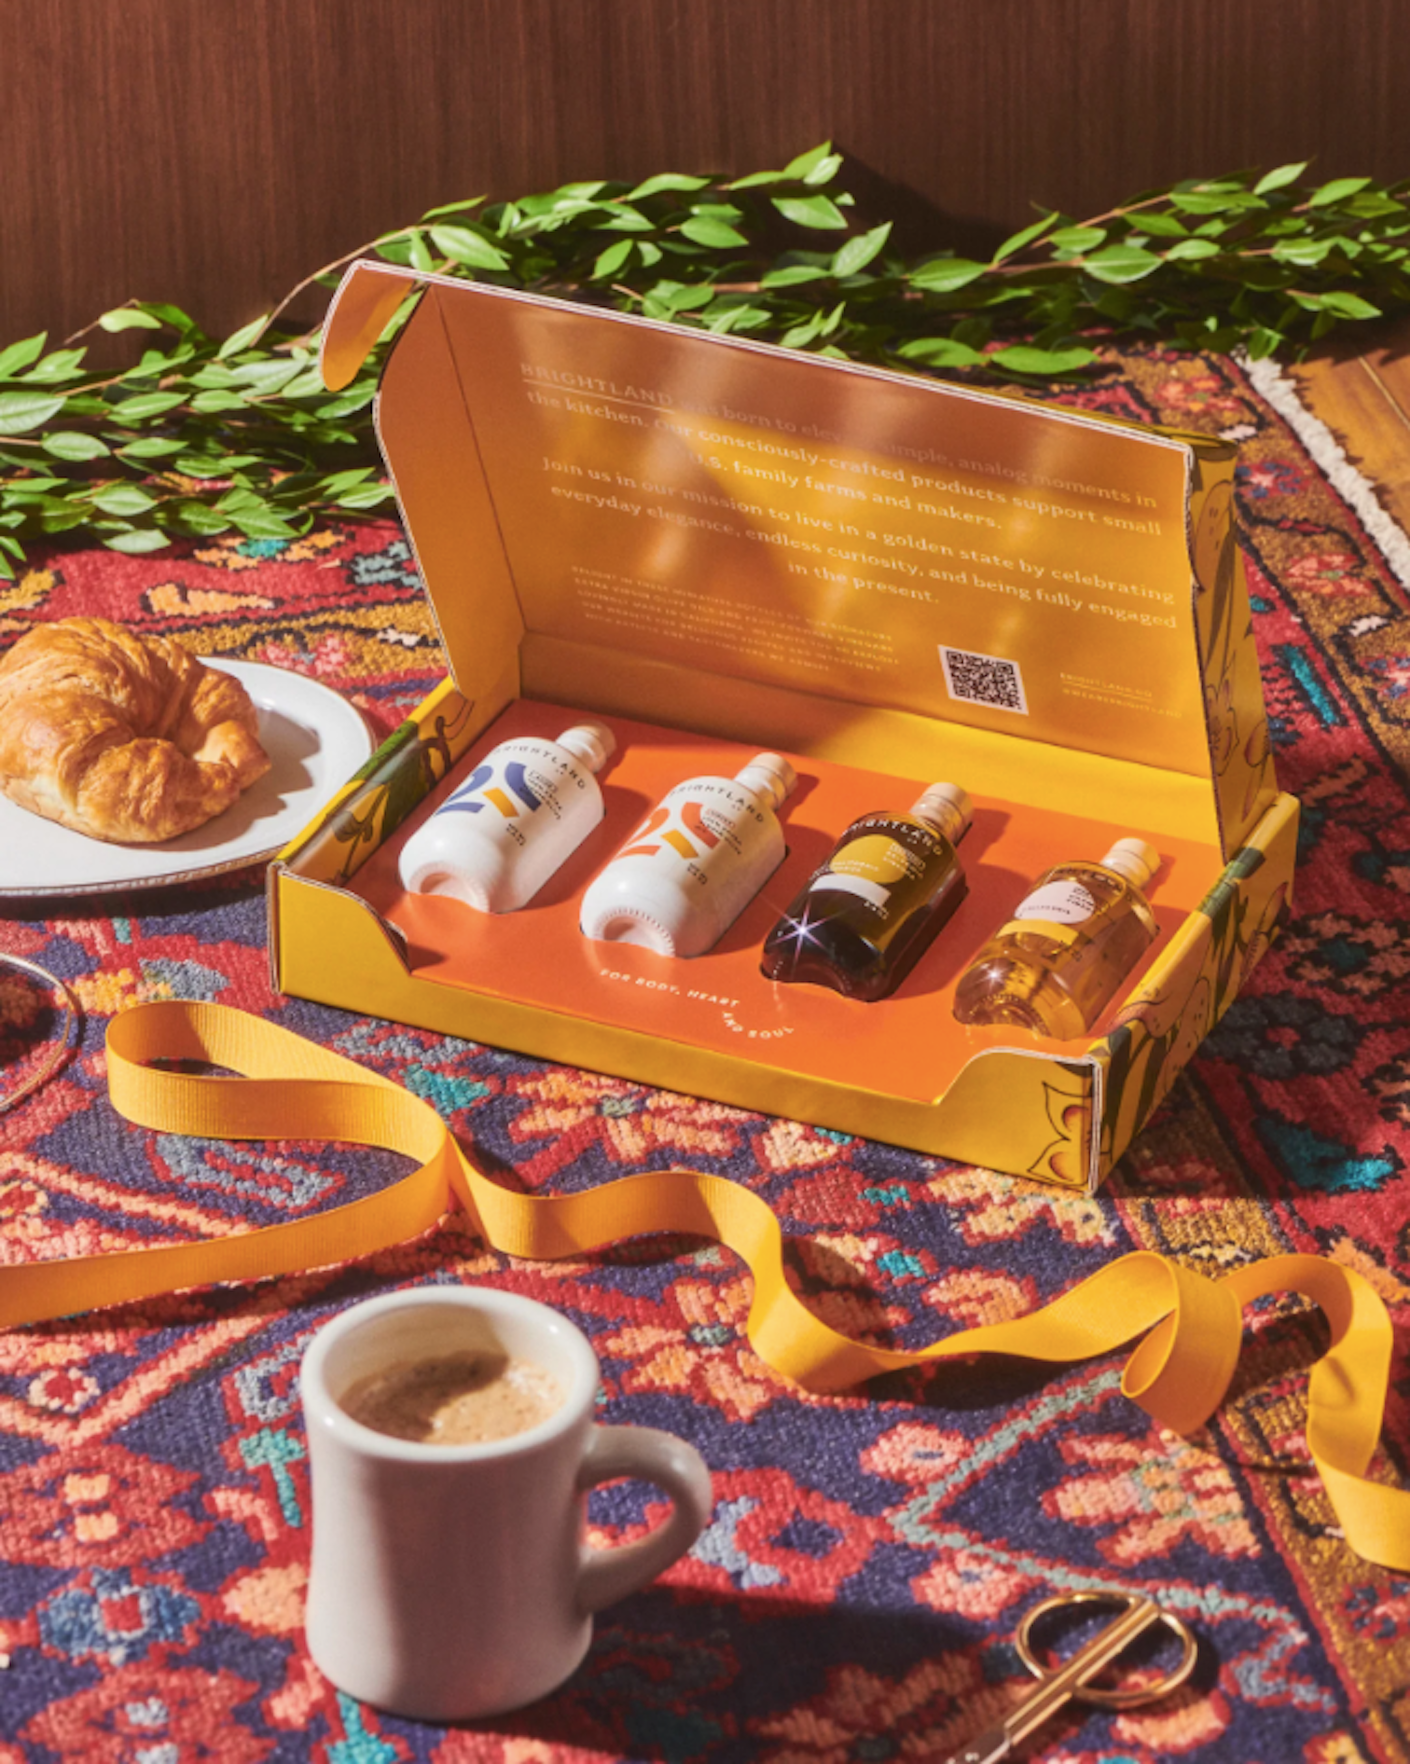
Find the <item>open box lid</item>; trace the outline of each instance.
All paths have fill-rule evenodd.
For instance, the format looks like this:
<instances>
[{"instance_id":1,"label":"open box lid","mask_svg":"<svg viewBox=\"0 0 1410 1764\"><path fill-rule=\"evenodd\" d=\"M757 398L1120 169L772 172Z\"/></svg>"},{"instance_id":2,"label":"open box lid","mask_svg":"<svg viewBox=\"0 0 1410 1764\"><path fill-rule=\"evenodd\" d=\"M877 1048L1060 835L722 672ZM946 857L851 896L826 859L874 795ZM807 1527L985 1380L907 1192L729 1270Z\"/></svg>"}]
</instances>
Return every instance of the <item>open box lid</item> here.
<instances>
[{"instance_id":1,"label":"open box lid","mask_svg":"<svg viewBox=\"0 0 1410 1764\"><path fill-rule=\"evenodd\" d=\"M1115 802L1136 789L1162 804L1171 829L1233 854L1276 793L1246 590L1232 527L1233 448L1217 441L473 283L358 262L347 273L328 314L321 365L330 388L346 386L415 283L425 287L387 362L377 405L378 432L459 688L496 708L521 691L728 731L734 706L759 734L785 698L794 714L773 723L796 731L826 727L854 743L873 720L928 750L938 730L954 775L994 790L995 761L1014 800L1040 800L1055 787Z\"/></svg>"}]
</instances>

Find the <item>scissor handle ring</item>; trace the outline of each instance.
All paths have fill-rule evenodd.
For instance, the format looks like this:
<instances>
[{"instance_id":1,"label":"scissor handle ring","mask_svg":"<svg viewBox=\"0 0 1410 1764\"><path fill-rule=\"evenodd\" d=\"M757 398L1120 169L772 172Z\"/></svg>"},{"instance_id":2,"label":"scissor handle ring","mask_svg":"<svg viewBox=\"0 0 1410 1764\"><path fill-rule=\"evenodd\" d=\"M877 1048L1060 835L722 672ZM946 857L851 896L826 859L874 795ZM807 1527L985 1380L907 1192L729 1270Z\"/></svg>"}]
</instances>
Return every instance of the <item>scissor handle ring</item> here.
<instances>
[{"instance_id":1,"label":"scissor handle ring","mask_svg":"<svg viewBox=\"0 0 1410 1764\"><path fill-rule=\"evenodd\" d=\"M1156 1619L1182 1640L1182 1658L1166 1677L1155 1683L1143 1683L1128 1689L1081 1686L1071 1692L1075 1698L1089 1704L1115 1709L1131 1708L1166 1696L1184 1684L1193 1672L1198 1656L1198 1644L1192 1631L1177 1615L1161 1609ZM1050 1613L1081 1604L1134 1606L1139 1600L1139 1595L1097 1591L1078 1591L1054 1595L1032 1608L1020 1623L1014 1644L1018 1657L1033 1676L1042 1680L1054 1669L1041 1663L1031 1648L1031 1635L1035 1625Z\"/></svg>"},{"instance_id":2,"label":"scissor handle ring","mask_svg":"<svg viewBox=\"0 0 1410 1764\"><path fill-rule=\"evenodd\" d=\"M0 1096L0 1114L7 1112L30 1095L58 1071L69 1055L71 1032L81 1010L73 991L66 981L35 962L8 952L0 951L0 964L43 982L62 998L65 1012L64 1023L58 1036L53 1039L50 1051L39 1068L14 1089Z\"/></svg>"}]
</instances>

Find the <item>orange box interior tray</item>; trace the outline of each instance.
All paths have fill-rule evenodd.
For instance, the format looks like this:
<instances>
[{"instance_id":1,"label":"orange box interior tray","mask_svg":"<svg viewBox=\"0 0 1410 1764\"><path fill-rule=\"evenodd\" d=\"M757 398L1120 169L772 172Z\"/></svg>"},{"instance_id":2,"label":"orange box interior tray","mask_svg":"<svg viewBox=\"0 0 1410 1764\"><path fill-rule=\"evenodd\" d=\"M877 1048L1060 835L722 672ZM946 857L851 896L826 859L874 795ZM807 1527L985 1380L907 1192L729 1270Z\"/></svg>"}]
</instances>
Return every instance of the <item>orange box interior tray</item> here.
<instances>
[{"instance_id":1,"label":"orange box interior tray","mask_svg":"<svg viewBox=\"0 0 1410 1764\"><path fill-rule=\"evenodd\" d=\"M952 1018L953 991L968 962L1046 868L1064 859L1099 859L1121 835L1144 836L1163 856L1150 896L1161 933L1125 988L1130 992L1222 871L1218 846L1161 834L1129 818L1107 823L986 798L969 778L956 778L975 798L974 822L959 851L970 885L966 900L895 994L874 1004L849 1000L822 987L771 982L759 970L761 945L773 923L850 822L867 811L908 809L932 777L900 777L789 753L800 783L780 811L788 847L784 862L715 948L694 960L672 959L638 947L589 941L578 930L579 901L589 882L668 789L693 775L735 773L759 748L612 716L597 718L615 732L619 747L601 775L607 818L526 907L510 915L482 915L449 898L406 893L396 873L401 846L459 780L498 742L523 734L553 738L583 717L582 711L520 698L487 728L444 782L358 872L350 887L405 935L410 969L418 977L693 1046L739 1054L760 1065L926 1102L939 1098L972 1053L1018 1043L1031 1052L1076 1054L1089 1044L1026 1037L1004 1028L970 1028Z\"/></svg>"}]
</instances>

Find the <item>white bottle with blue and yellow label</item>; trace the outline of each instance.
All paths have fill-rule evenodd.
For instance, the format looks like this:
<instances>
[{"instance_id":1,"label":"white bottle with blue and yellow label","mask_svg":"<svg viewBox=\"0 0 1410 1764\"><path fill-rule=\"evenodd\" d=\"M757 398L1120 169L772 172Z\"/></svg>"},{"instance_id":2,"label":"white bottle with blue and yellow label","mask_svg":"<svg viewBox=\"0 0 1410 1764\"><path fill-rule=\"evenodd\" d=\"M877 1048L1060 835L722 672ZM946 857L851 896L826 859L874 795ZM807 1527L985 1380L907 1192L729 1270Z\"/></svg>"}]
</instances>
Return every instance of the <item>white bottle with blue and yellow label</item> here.
<instances>
[{"instance_id":1,"label":"white bottle with blue and yellow label","mask_svg":"<svg viewBox=\"0 0 1410 1764\"><path fill-rule=\"evenodd\" d=\"M525 905L604 818L602 791L595 775L615 751L615 738L605 726L589 723L569 728L554 741L533 737L518 737L497 745L407 842L400 856L400 880L408 891L449 895L482 912L506 914Z\"/></svg>"},{"instance_id":2,"label":"white bottle with blue and yellow label","mask_svg":"<svg viewBox=\"0 0 1410 1764\"><path fill-rule=\"evenodd\" d=\"M778 754L760 753L733 777L705 776L689 779L671 789L587 890L581 906L580 929L589 939L642 946L668 956L692 958L711 948L763 886L785 856L784 836L776 811L797 783L792 766Z\"/></svg>"}]
</instances>

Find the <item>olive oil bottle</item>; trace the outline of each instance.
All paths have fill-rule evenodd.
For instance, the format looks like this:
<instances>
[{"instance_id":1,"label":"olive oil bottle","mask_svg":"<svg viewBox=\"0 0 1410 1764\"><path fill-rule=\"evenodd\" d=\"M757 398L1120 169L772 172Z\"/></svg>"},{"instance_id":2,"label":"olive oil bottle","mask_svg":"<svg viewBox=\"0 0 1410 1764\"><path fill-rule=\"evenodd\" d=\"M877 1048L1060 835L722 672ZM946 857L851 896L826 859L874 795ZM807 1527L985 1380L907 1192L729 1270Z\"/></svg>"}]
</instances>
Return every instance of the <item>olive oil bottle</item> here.
<instances>
[{"instance_id":1,"label":"olive oil bottle","mask_svg":"<svg viewBox=\"0 0 1410 1764\"><path fill-rule=\"evenodd\" d=\"M1010 1025L1040 1035L1068 1039L1087 1033L1118 987L1158 934L1156 922L1142 891L1160 865L1159 853L1139 838L1119 839L1100 862L1062 862L1047 871L1015 910L1013 917L984 945L958 984L954 1013L961 1023Z\"/></svg>"},{"instance_id":2,"label":"olive oil bottle","mask_svg":"<svg viewBox=\"0 0 1410 1764\"><path fill-rule=\"evenodd\" d=\"M957 785L938 782L927 789L908 813L871 812L852 823L770 932L763 949L762 971L775 981L819 984L854 999L873 1001L889 995L911 969L966 894L967 882L955 849L970 824L971 808L967 793Z\"/></svg>"}]
</instances>

